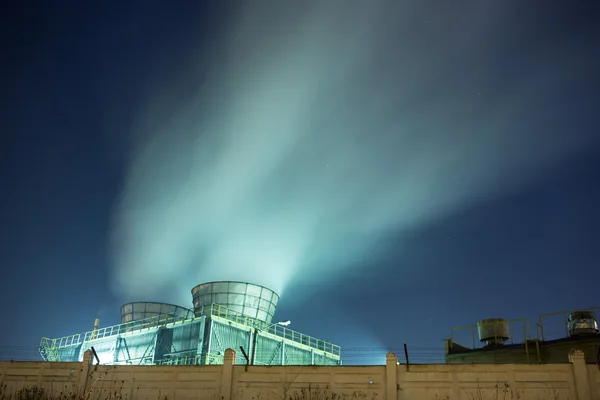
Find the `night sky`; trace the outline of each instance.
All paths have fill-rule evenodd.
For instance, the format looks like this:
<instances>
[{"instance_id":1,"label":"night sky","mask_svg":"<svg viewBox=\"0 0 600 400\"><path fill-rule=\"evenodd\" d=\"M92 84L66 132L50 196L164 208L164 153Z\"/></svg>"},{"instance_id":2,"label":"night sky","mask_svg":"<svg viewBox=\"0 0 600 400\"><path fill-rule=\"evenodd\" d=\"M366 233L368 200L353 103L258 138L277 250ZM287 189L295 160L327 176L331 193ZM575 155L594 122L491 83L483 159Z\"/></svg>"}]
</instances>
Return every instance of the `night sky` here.
<instances>
[{"instance_id":1,"label":"night sky","mask_svg":"<svg viewBox=\"0 0 600 400\"><path fill-rule=\"evenodd\" d=\"M600 35L597 2L485 1L333 1L259 2L141 1L88 4L77 2L20 2L3 13L2 112L0 294L4 310L0 341L0 359L40 359L37 350L41 336L58 337L91 330L95 317L105 326L120 322L120 306L127 301L165 301L191 307L191 287L210 280L247 280L273 288L282 294L275 320L291 319L292 329L341 344L345 363L383 363L386 350L400 351L405 342L415 362L439 362L451 327L475 324L480 318L536 318L538 314L599 305L600 141L598 113L600 102Z\"/></svg>"}]
</instances>

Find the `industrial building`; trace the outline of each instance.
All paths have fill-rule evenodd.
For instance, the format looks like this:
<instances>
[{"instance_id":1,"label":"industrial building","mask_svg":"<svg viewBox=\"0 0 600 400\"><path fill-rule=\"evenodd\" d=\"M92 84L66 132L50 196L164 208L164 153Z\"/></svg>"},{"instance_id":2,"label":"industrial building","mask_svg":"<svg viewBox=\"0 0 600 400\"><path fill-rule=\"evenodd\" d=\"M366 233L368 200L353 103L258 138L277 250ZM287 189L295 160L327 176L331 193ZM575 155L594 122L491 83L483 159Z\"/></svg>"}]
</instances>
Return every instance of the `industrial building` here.
<instances>
[{"instance_id":1,"label":"industrial building","mask_svg":"<svg viewBox=\"0 0 600 400\"><path fill-rule=\"evenodd\" d=\"M585 309L540 315L532 330L532 325L528 319L505 320L501 318L492 318L479 321L476 325L456 328L451 329L450 338L445 341L445 355L446 363L453 364L484 364L565 363L569 362L569 353L575 348L583 352L587 364L595 364L600 362L600 336L595 312L599 307L592 307ZM460 338L465 341L461 344L457 343L458 332L468 333ZM477 331L479 343L474 339ZM471 346L466 345L467 341L471 342Z\"/></svg>"},{"instance_id":2,"label":"industrial building","mask_svg":"<svg viewBox=\"0 0 600 400\"><path fill-rule=\"evenodd\" d=\"M136 302L123 305L121 311L121 324L100 329L97 319L93 331L54 339L42 338L39 350L45 361L82 361L85 351L92 349L101 364L110 365L171 365L222 364L226 348L236 349L236 363L256 365L339 365L341 349L336 345L286 328L288 322L272 322L280 295L265 287L243 282L222 281L200 284L192 289L193 309L168 304L152 302Z\"/></svg>"}]
</instances>

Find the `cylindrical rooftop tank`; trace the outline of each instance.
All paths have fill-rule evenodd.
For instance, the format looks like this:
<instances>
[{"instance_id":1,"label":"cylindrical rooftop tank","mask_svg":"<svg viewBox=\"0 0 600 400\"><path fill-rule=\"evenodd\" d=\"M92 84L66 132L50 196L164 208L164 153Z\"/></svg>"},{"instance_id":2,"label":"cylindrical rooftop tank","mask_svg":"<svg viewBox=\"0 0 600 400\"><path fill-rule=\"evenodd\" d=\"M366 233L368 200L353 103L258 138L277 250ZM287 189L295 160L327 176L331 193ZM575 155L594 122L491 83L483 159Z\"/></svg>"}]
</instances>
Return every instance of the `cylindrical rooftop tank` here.
<instances>
[{"instance_id":1,"label":"cylindrical rooftop tank","mask_svg":"<svg viewBox=\"0 0 600 400\"><path fill-rule=\"evenodd\" d=\"M279 295L272 290L262 286L244 282L226 281L219 281L200 284L192 289L194 312L196 316L206 315L210 314L210 307L213 303L218 304L243 315L263 321L270 324L272 320L279 299Z\"/></svg>"},{"instance_id":2,"label":"cylindrical rooftop tank","mask_svg":"<svg viewBox=\"0 0 600 400\"><path fill-rule=\"evenodd\" d=\"M133 302L124 304L121 309L121 322L125 323L153 318L156 318L157 321L176 320L182 320L195 317L193 311L190 309L171 304L154 302Z\"/></svg>"},{"instance_id":3,"label":"cylindrical rooftop tank","mask_svg":"<svg viewBox=\"0 0 600 400\"><path fill-rule=\"evenodd\" d=\"M477 324L480 341L487 346L499 346L504 344L509 338L509 328L507 320L499 318L482 319Z\"/></svg>"},{"instance_id":4,"label":"cylindrical rooftop tank","mask_svg":"<svg viewBox=\"0 0 600 400\"><path fill-rule=\"evenodd\" d=\"M567 322L568 326L568 331L570 336L582 335L599 334L598 325L593 311L585 311L575 311L569 314Z\"/></svg>"}]
</instances>

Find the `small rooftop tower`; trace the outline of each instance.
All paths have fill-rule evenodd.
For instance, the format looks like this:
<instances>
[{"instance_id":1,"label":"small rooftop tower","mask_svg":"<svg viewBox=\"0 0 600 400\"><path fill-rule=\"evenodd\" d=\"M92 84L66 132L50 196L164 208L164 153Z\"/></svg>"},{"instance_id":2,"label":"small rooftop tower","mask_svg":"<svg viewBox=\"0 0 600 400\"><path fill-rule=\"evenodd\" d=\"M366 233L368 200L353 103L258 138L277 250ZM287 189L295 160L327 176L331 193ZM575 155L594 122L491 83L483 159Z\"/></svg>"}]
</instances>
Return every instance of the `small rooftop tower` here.
<instances>
[{"instance_id":1,"label":"small rooftop tower","mask_svg":"<svg viewBox=\"0 0 600 400\"><path fill-rule=\"evenodd\" d=\"M508 321L500 318L491 318L480 320L477 324L480 341L486 345L484 346L502 346L510 338L509 331Z\"/></svg>"},{"instance_id":2,"label":"small rooftop tower","mask_svg":"<svg viewBox=\"0 0 600 400\"><path fill-rule=\"evenodd\" d=\"M200 284L192 289L194 312L196 317L210 314L210 305L214 303L218 304L243 315L263 321L270 324L272 320L279 299L279 295L272 290L262 286L244 282L226 281L220 281Z\"/></svg>"},{"instance_id":3,"label":"small rooftop tower","mask_svg":"<svg viewBox=\"0 0 600 400\"><path fill-rule=\"evenodd\" d=\"M583 310L578 311L574 311L568 315L567 326L570 337L581 335L595 335L599 333L598 324L595 318L595 315L593 311Z\"/></svg>"}]
</instances>

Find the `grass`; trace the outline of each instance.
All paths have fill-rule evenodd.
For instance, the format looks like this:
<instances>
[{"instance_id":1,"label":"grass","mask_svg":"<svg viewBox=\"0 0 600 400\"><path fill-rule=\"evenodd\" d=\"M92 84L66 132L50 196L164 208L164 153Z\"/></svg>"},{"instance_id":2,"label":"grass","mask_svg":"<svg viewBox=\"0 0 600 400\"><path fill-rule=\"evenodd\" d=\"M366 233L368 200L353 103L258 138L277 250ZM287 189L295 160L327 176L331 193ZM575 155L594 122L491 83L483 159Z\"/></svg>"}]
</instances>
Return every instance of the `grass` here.
<instances>
[{"instance_id":1,"label":"grass","mask_svg":"<svg viewBox=\"0 0 600 400\"><path fill-rule=\"evenodd\" d=\"M518 389L513 389L510 384L506 383L502 385L498 383L494 387L493 394L483 392L479 385L475 393L469 393L470 399L473 400L521 400L521 393Z\"/></svg>"},{"instance_id":2,"label":"grass","mask_svg":"<svg viewBox=\"0 0 600 400\"><path fill-rule=\"evenodd\" d=\"M35 385L10 390L6 383L0 383L0 400L170 400L167 396L161 395L161 391L157 389L150 397L138 395L139 386L127 390L125 395L123 389L125 382L108 379L109 370L107 370L89 382L89 387L84 393L75 393L72 385L65 385L61 391L51 390ZM369 393L359 390L339 392L330 389L329 385L323 386L311 386L304 387L294 384L299 373L287 375L282 381L280 388L274 388L270 391L262 392L252 396L244 396L243 390L237 393L241 400L377 400L377 393ZM536 394L525 394L508 383L498 383L494 386L483 390L479 385L474 390L462 389L464 398L472 400L570 400L553 388L546 389ZM197 390L196 395L198 400L225 400L213 393ZM453 400L452 396L431 394L433 400ZM89 378L93 378L93 373L89 373Z\"/></svg>"},{"instance_id":3,"label":"grass","mask_svg":"<svg viewBox=\"0 0 600 400\"><path fill-rule=\"evenodd\" d=\"M62 391L58 393L50 393L42 387L34 386L21 388L14 392L9 391L6 384L0 384L0 400L83 400L87 398L67 391Z\"/></svg>"},{"instance_id":4,"label":"grass","mask_svg":"<svg viewBox=\"0 0 600 400\"><path fill-rule=\"evenodd\" d=\"M9 391L6 384L0 384L0 400L109 400L126 399L121 394L120 389L114 389L110 391L103 396L101 396L101 391L95 391L91 389L82 394L74 393L66 387L64 391L57 392L55 391L49 391L42 387L36 386L24 387L15 391Z\"/></svg>"},{"instance_id":5,"label":"grass","mask_svg":"<svg viewBox=\"0 0 600 400\"><path fill-rule=\"evenodd\" d=\"M513 388L510 384L506 383L501 384L497 383L491 392L489 391L484 392L478 385L478 387L475 393L467 393L469 400L522 400L528 399L535 400L570 400L570 397L562 397L553 386L551 389L546 389L532 397L534 395L526 396L518 389ZM445 400L451 400L448 396Z\"/></svg>"},{"instance_id":6,"label":"grass","mask_svg":"<svg viewBox=\"0 0 600 400\"><path fill-rule=\"evenodd\" d=\"M377 400L377 394L370 395L362 391L353 391L349 393L340 393L330 390L329 386L323 387L314 387L310 386L302 388L297 388L286 390L283 394L279 393L262 393L250 399L251 400Z\"/></svg>"}]
</instances>

